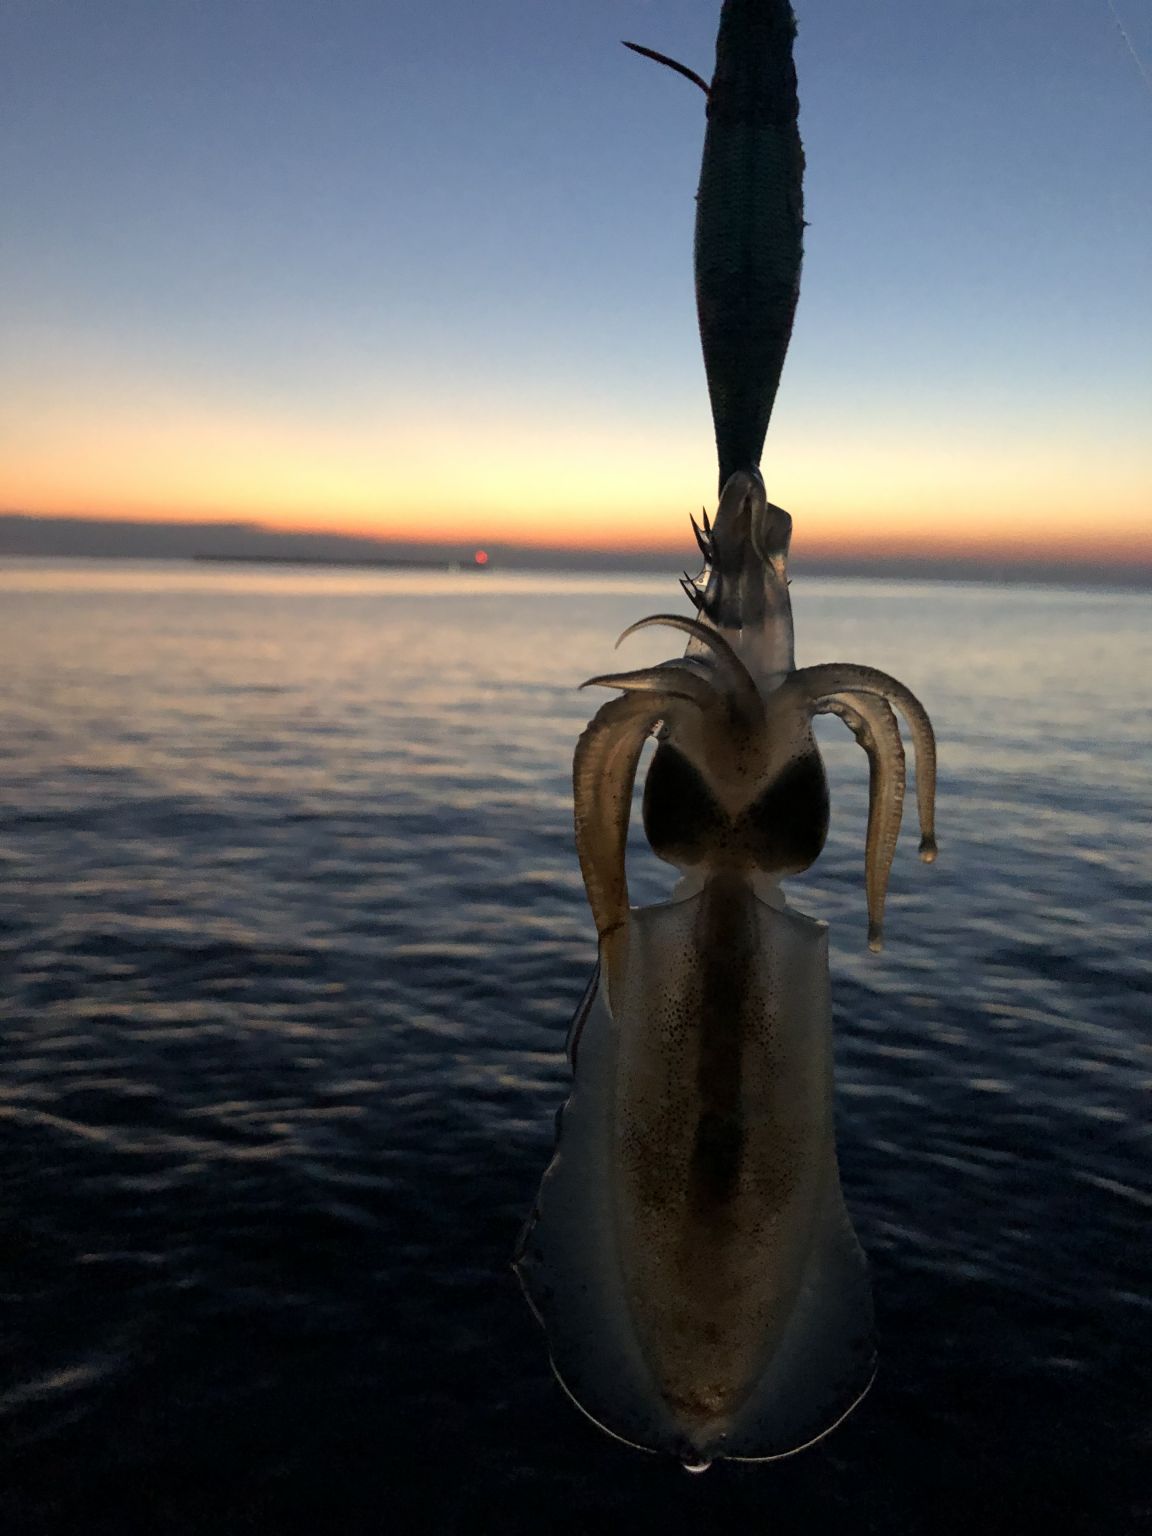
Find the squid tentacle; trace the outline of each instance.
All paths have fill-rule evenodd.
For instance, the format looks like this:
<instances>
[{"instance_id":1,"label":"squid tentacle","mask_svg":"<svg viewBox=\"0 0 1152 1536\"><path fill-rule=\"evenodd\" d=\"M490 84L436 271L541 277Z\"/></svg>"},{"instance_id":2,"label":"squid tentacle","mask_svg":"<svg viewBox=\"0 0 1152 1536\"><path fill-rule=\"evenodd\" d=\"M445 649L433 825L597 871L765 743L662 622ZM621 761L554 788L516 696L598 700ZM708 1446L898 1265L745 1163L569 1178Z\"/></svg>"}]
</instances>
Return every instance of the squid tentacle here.
<instances>
[{"instance_id":1,"label":"squid tentacle","mask_svg":"<svg viewBox=\"0 0 1152 1536\"><path fill-rule=\"evenodd\" d=\"M871 667L857 664L832 662L801 669L789 678L788 685L799 690L811 701L847 692L879 695L900 712L908 725L915 752L916 797L921 834L919 856L924 863L934 862L938 853L934 823L936 776L937 767L935 733L926 710L910 689L888 674Z\"/></svg>"},{"instance_id":2,"label":"squid tentacle","mask_svg":"<svg viewBox=\"0 0 1152 1536\"><path fill-rule=\"evenodd\" d=\"M737 714L748 724L760 724L765 716L763 702L751 673L726 639L710 625L677 614L657 614L639 620L624 630L616 641L617 647L627 638L642 629L653 626L668 627L687 634L713 653L718 676L726 684L732 706Z\"/></svg>"},{"instance_id":3,"label":"squid tentacle","mask_svg":"<svg viewBox=\"0 0 1152 1536\"><path fill-rule=\"evenodd\" d=\"M874 695L852 693L827 696L817 701L815 713L834 713L848 725L869 759L869 808L865 858L866 886L869 922L868 949L877 953L883 948L883 914L890 872L901 826L905 788L905 756L896 717L886 699Z\"/></svg>"}]
</instances>

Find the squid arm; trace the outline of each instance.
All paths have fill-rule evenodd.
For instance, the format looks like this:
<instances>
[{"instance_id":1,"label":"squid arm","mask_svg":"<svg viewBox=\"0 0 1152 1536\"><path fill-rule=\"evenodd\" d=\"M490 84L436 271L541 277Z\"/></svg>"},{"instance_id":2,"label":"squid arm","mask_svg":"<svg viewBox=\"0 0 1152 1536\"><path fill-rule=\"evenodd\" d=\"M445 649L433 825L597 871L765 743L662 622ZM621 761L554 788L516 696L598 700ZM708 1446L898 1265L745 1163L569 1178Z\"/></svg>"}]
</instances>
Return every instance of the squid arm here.
<instances>
[{"instance_id":1,"label":"squid arm","mask_svg":"<svg viewBox=\"0 0 1152 1536\"><path fill-rule=\"evenodd\" d=\"M635 775L643 745L661 720L680 706L696 704L692 689L700 682L685 670L678 691L675 670L663 668L659 691L654 690L655 671L633 674L628 685L638 691L610 701L600 708L577 742L573 766L574 816L576 845L588 900L593 913L610 995L619 981L629 913L625 855ZM621 680L592 679L615 686L625 686Z\"/></svg>"},{"instance_id":2,"label":"squid arm","mask_svg":"<svg viewBox=\"0 0 1152 1536\"><path fill-rule=\"evenodd\" d=\"M905 785L905 756L896 717L886 699L875 695L847 693L822 698L815 703L815 712L835 714L846 723L869 758L869 805L865 863L869 923L868 944L873 953L882 950L883 914L889 876L901 827Z\"/></svg>"},{"instance_id":3,"label":"squid arm","mask_svg":"<svg viewBox=\"0 0 1152 1536\"><path fill-rule=\"evenodd\" d=\"M859 664L833 662L800 669L788 679L789 684L813 700L846 692L878 696L897 708L907 723L915 750L917 803L921 834L919 856L924 863L934 862L938 853L934 823L937 758L934 730L924 706L906 686L880 670Z\"/></svg>"}]
</instances>

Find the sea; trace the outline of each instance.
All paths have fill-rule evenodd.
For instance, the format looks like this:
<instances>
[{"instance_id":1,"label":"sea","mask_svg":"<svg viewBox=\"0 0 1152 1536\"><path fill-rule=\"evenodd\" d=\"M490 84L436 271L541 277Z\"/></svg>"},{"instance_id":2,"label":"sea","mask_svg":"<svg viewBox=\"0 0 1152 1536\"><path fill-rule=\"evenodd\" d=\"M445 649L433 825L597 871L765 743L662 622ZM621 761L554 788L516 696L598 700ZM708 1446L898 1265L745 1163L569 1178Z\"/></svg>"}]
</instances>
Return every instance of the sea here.
<instances>
[{"instance_id":1,"label":"sea","mask_svg":"<svg viewBox=\"0 0 1152 1536\"><path fill-rule=\"evenodd\" d=\"M1152 979L1152 595L1131 590L795 578L799 664L848 659L892 671L924 700L940 738L939 862L922 866L908 825L893 870L884 953L867 951L863 864L867 760L837 719L818 723L832 790L832 836L818 865L787 885L789 902L831 928L841 1180L873 1274L882 1357L876 1386L854 1415L820 1445L772 1465L717 1464L703 1477L607 1438L565 1398L509 1264L571 1084L564 1033L595 961L594 935L572 844L570 766L576 736L604 695L578 687L590 674L674 655L677 636L649 629L612 652L617 633L641 616L686 608L674 580L663 578L8 560L0 570L0 1521L5 1536L278 1536L779 1533L1134 1533L1152 1527L1152 1312L1147 1050ZM633 903L663 900L676 876L647 852L637 821L630 858Z\"/></svg>"}]
</instances>

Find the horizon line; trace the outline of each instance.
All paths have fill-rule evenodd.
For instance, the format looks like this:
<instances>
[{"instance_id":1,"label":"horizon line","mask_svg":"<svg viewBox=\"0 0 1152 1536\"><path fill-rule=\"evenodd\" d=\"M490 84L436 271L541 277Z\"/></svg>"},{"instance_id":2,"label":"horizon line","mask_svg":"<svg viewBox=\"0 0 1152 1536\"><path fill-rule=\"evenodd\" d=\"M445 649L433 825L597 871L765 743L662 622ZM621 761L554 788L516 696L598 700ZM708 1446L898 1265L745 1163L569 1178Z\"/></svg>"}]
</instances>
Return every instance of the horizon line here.
<instances>
[{"instance_id":1,"label":"horizon line","mask_svg":"<svg viewBox=\"0 0 1152 1536\"><path fill-rule=\"evenodd\" d=\"M378 548L382 555L420 552L453 560L468 559L482 550L493 563L555 558L567 561L667 561L676 565L697 560L695 546L687 539L591 541L473 536L405 537L389 532L288 525L258 518L231 517L210 519L121 516L75 512L42 513L0 508L0 531L27 530L31 547L6 547L11 541L0 538L0 554L154 559L161 551L153 550L37 548L36 532L76 535L80 543L91 545L102 529L109 538L151 535L162 540L203 541L204 548L162 552L168 557L226 556L229 551L210 547L224 535L245 537L268 549L277 544L286 555L309 546L345 546L346 554ZM1089 559L1080 536L1054 534L1045 539L1023 536L985 540L863 532L844 538L800 533L793 541L792 557L803 565L874 566L881 564L1081 568L1086 572L1152 570L1152 535L1146 542L1120 532L1111 541L1097 533ZM243 551L244 557L259 557L260 548Z\"/></svg>"}]
</instances>

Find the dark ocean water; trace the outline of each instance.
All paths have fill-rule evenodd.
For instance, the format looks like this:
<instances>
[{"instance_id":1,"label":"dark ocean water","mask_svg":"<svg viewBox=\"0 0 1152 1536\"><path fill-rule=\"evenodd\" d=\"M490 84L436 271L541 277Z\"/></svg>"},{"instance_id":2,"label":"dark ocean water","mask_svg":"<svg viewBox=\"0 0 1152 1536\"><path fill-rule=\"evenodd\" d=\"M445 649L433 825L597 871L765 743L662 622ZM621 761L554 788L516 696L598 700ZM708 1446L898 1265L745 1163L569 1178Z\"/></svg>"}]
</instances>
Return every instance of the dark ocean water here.
<instances>
[{"instance_id":1,"label":"dark ocean water","mask_svg":"<svg viewBox=\"0 0 1152 1536\"><path fill-rule=\"evenodd\" d=\"M1 1529L21 1533L243 1533L834 1532L1145 1532L1152 1514L1148 1110L1152 602L1146 594L797 580L799 661L853 659L892 670L925 699L942 742L939 864L919 866L910 830L896 859L883 956L866 952L862 859L866 763L837 721L820 724L833 790L833 837L818 867L788 888L792 904L832 924L843 1186L874 1271L883 1357L878 1384L856 1415L821 1446L772 1467L717 1466L702 1479L611 1442L581 1417L556 1385L508 1260L551 1148L554 1112L568 1091L563 1035L595 954L571 840L568 778L573 740L596 701L574 685L608 665L616 632L645 613L682 607L672 582L40 564L0 566L0 997ZM632 897L652 901L670 888L668 874L638 845ZM670 640L654 631L629 642L628 665L663 658Z\"/></svg>"}]
</instances>

